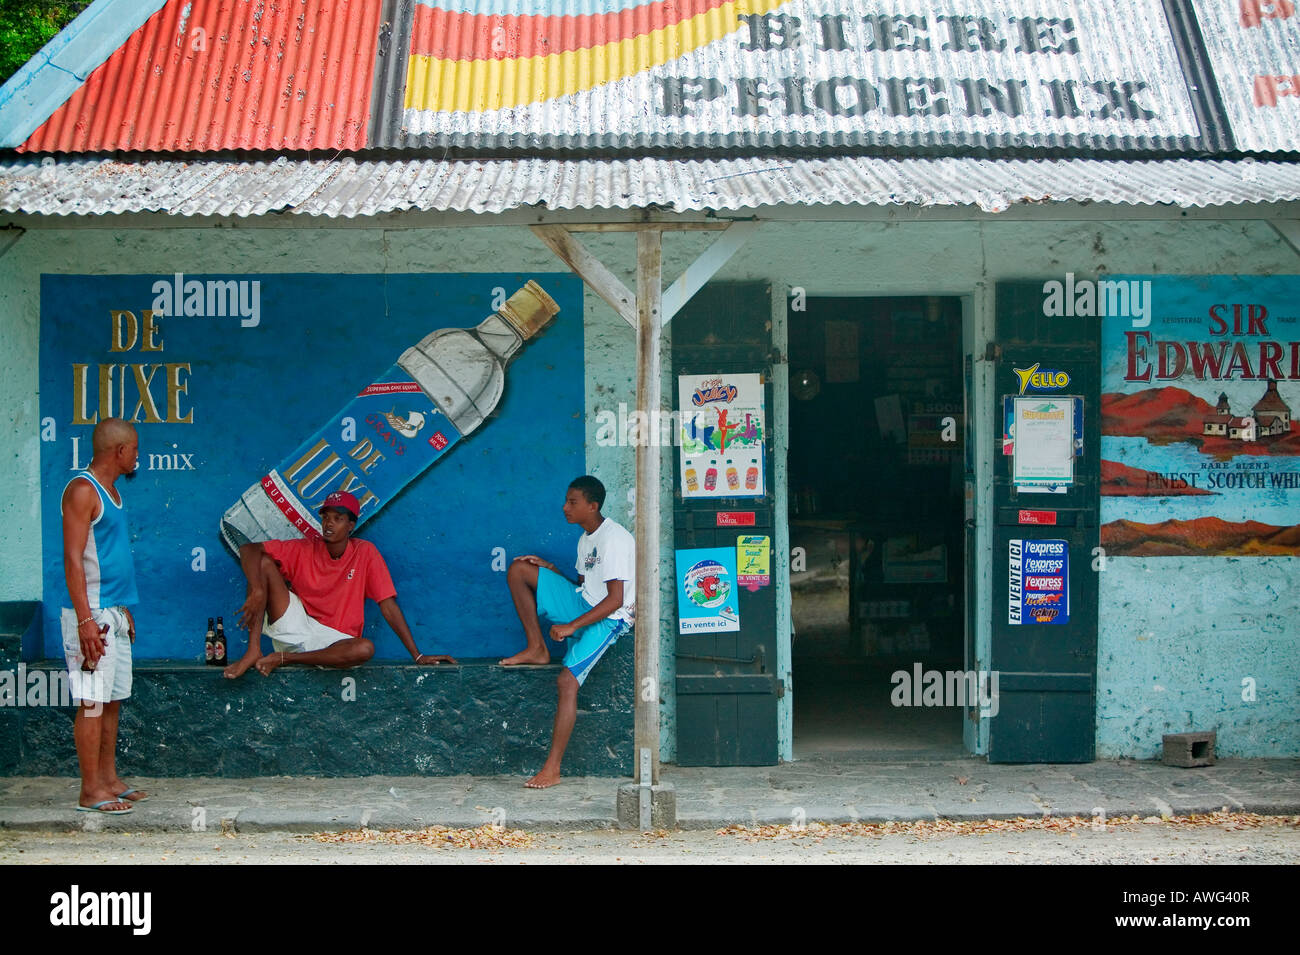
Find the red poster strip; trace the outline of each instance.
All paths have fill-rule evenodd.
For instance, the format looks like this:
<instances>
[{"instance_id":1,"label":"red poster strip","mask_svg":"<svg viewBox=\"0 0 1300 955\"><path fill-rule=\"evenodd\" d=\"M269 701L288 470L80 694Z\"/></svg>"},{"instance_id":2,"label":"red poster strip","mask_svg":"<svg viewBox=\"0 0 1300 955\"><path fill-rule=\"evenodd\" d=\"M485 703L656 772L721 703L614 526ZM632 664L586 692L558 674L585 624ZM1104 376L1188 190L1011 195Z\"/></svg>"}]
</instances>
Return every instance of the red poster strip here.
<instances>
[{"instance_id":1,"label":"red poster strip","mask_svg":"<svg viewBox=\"0 0 1300 955\"><path fill-rule=\"evenodd\" d=\"M755 512L717 512L716 519L716 526L755 526Z\"/></svg>"},{"instance_id":2,"label":"red poster strip","mask_svg":"<svg viewBox=\"0 0 1300 955\"><path fill-rule=\"evenodd\" d=\"M297 528L308 540L317 540L322 537L312 524L300 514L286 496L279 489L271 477L267 475L261 480L261 485L268 497L279 509L296 529Z\"/></svg>"},{"instance_id":3,"label":"red poster strip","mask_svg":"<svg viewBox=\"0 0 1300 955\"><path fill-rule=\"evenodd\" d=\"M407 393L416 393L422 391L416 382L388 382L376 383L366 387L359 395L359 397L380 394Z\"/></svg>"},{"instance_id":4,"label":"red poster strip","mask_svg":"<svg viewBox=\"0 0 1300 955\"><path fill-rule=\"evenodd\" d=\"M1020 510L1018 516L1018 523L1022 525L1032 524L1053 525L1057 524L1057 514L1055 511L1037 510Z\"/></svg>"}]
</instances>

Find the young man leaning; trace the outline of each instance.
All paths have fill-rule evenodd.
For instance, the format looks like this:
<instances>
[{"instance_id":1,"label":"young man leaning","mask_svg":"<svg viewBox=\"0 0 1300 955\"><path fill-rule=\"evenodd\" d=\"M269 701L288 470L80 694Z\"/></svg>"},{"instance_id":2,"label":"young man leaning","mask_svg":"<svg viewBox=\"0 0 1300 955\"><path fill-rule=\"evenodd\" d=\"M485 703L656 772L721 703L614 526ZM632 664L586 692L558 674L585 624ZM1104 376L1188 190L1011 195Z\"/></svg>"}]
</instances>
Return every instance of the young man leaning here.
<instances>
[{"instance_id":1,"label":"young man leaning","mask_svg":"<svg viewBox=\"0 0 1300 955\"><path fill-rule=\"evenodd\" d=\"M225 678L241 678L252 666L265 676L284 663L346 668L360 665L374 656L374 643L362 637L365 600L376 601L383 616L417 664L455 663L450 656L421 654L396 599L396 590L384 560L373 543L353 537L361 506L353 494L336 491L325 498L319 510L321 531L318 538L245 543L239 550L240 563L247 580L247 597L239 612L241 625L249 631L248 649L242 658L224 668ZM262 655L259 641L263 634L270 637L276 652Z\"/></svg>"},{"instance_id":2,"label":"young man leaning","mask_svg":"<svg viewBox=\"0 0 1300 955\"><path fill-rule=\"evenodd\" d=\"M525 784L529 788L545 788L559 783L561 762L576 720L577 692L600 657L633 624L635 599L635 544L633 536L623 527L600 514L606 496L603 484L591 475L576 478L568 487L563 509L567 522L580 525L584 532L577 544L577 584L563 577L554 565L534 555L517 556L508 570L507 581L516 611L523 626L527 644L524 650L499 662L505 666L550 663L550 656L542 636L539 617L551 621L550 639L566 643L564 666L557 681L558 698L550 753L542 769Z\"/></svg>"}]
</instances>

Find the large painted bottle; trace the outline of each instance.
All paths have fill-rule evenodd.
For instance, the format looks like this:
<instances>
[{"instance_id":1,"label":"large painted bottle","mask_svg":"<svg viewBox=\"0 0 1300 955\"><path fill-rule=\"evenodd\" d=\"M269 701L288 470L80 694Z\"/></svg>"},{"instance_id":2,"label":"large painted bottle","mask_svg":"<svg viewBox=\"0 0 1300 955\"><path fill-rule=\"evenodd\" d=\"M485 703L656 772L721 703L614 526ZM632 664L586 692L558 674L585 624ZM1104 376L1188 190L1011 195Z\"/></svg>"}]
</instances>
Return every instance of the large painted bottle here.
<instances>
[{"instance_id":1,"label":"large painted bottle","mask_svg":"<svg viewBox=\"0 0 1300 955\"><path fill-rule=\"evenodd\" d=\"M352 493L360 503L360 525L462 438L481 426L502 397L506 367L532 337L542 330L560 310L557 304L535 281L529 281L475 328L435 330L401 355L396 364L366 387L322 427L242 495L223 515L219 531L234 553L246 542L319 536L318 506L328 494L338 490Z\"/></svg>"}]
</instances>

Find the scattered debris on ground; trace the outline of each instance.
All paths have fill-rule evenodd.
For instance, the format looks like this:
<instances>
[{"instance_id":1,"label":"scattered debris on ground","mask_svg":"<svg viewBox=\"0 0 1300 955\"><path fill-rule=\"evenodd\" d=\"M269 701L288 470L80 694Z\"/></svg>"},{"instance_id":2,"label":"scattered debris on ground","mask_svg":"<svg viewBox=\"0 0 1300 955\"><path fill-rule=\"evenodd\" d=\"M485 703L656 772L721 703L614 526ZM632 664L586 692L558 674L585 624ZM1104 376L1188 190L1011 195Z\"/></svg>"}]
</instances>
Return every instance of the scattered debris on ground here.
<instances>
[{"instance_id":1,"label":"scattered debris on ground","mask_svg":"<svg viewBox=\"0 0 1300 955\"><path fill-rule=\"evenodd\" d=\"M336 832L319 832L310 837L319 843L378 843L402 845L425 845L433 848L456 849L528 849L534 847L534 836L527 831L488 824L473 828L453 828L435 825L416 830L383 830L365 829Z\"/></svg>"},{"instance_id":2,"label":"scattered debris on ground","mask_svg":"<svg viewBox=\"0 0 1300 955\"><path fill-rule=\"evenodd\" d=\"M1178 816L1064 816L1020 817L979 821L928 820L907 822L861 823L854 822L833 824L810 822L803 825L777 824L754 826L733 825L717 830L717 834L735 836L746 841L873 837L888 835L902 835L922 838L953 835L976 835L990 833L1029 831L1070 832L1076 830L1130 830L1139 825L1162 825L1175 828L1219 827L1226 831L1279 827L1300 828L1300 816L1273 816L1254 813L1230 812L1226 807L1216 812Z\"/></svg>"}]
</instances>

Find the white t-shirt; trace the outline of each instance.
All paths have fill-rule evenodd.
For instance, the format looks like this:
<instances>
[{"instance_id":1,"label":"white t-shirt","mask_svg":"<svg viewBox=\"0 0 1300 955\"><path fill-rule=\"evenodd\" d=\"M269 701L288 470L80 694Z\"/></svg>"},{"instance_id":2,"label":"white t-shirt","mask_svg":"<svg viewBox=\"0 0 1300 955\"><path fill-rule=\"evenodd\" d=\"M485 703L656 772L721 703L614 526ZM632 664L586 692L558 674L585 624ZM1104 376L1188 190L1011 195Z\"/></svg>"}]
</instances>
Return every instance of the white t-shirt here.
<instances>
[{"instance_id":1,"label":"white t-shirt","mask_svg":"<svg viewBox=\"0 0 1300 955\"><path fill-rule=\"evenodd\" d=\"M609 594L605 581L620 580L624 582L623 605L610 615L610 619L620 620L633 625L635 614L635 543L633 535L620 525L608 518L604 518L596 530L589 534L585 532L578 541L576 571L584 579L577 591L589 606L595 607Z\"/></svg>"}]
</instances>

